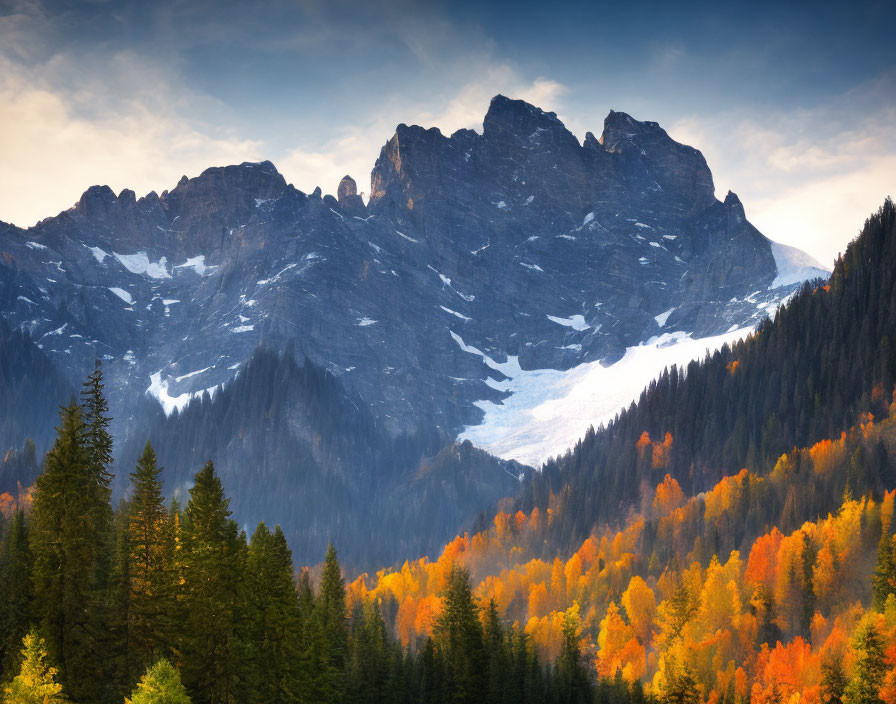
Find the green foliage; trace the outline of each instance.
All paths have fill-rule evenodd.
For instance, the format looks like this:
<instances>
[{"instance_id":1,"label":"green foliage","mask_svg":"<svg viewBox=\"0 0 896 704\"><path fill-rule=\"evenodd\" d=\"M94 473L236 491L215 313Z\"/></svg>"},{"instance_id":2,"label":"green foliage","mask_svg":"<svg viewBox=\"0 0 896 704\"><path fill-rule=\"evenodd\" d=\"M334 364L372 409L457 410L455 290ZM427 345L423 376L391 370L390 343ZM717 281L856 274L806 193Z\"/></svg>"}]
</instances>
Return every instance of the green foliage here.
<instances>
[{"instance_id":1,"label":"green foliage","mask_svg":"<svg viewBox=\"0 0 896 704\"><path fill-rule=\"evenodd\" d=\"M4 690L3 704L62 704L68 700L62 693L62 686L56 681L57 669L49 665L45 641L37 635L36 631L32 630L22 639L22 661L20 672Z\"/></svg>"},{"instance_id":2,"label":"green foliage","mask_svg":"<svg viewBox=\"0 0 896 704\"><path fill-rule=\"evenodd\" d=\"M181 680L178 670L167 659L161 659L149 668L139 683L129 699L125 699L125 704L191 704L191 700Z\"/></svg>"},{"instance_id":3,"label":"green foliage","mask_svg":"<svg viewBox=\"0 0 896 704\"><path fill-rule=\"evenodd\" d=\"M482 628L480 623L478 605L473 601L468 571L455 566L449 575L447 588L443 596L443 607L435 627L434 641L445 667L445 684L448 695L454 702L478 702L486 688L486 662Z\"/></svg>"},{"instance_id":4,"label":"green foliage","mask_svg":"<svg viewBox=\"0 0 896 704\"><path fill-rule=\"evenodd\" d=\"M239 692L242 654L238 630L246 547L234 521L230 520L229 499L225 498L220 480L215 473L213 464L209 462L196 474L183 522L183 606L186 616L182 641L183 663L183 677L197 704L229 703L235 700Z\"/></svg>"},{"instance_id":5,"label":"green foliage","mask_svg":"<svg viewBox=\"0 0 896 704\"><path fill-rule=\"evenodd\" d=\"M584 665L579 645L580 631L579 604L575 604L565 612L562 630L563 642L561 653L556 665L555 679L561 695L561 704L584 704L590 700L591 696L589 677Z\"/></svg>"},{"instance_id":6,"label":"green foliage","mask_svg":"<svg viewBox=\"0 0 896 704\"><path fill-rule=\"evenodd\" d=\"M98 486L99 477L91 469L91 451L85 438L86 432L81 407L73 403L61 411L61 421L56 442L47 455L44 472L36 482L30 536L34 562L32 570L36 605L51 657L60 667L60 675L70 695L77 700L100 700L104 683L109 681L101 646L106 635L105 612L106 586L104 573L110 566L104 554L108 532L107 520L111 513L107 496Z\"/></svg>"},{"instance_id":7,"label":"green foliage","mask_svg":"<svg viewBox=\"0 0 896 704\"><path fill-rule=\"evenodd\" d=\"M0 616L0 655L3 673L10 673L19 660L19 652L22 640L27 631L32 615L33 589L31 577L31 556L28 540L28 531L24 512L20 510L16 512L4 537L0 557L0 603L4 604Z\"/></svg>"},{"instance_id":8,"label":"green foliage","mask_svg":"<svg viewBox=\"0 0 896 704\"><path fill-rule=\"evenodd\" d=\"M273 535L262 522L252 536L248 552L245 583L246 655L246 702L264 704L270 702L299 702L303 672L301 657L301 620L299 600L295 587L292 556L280 526L276 527Z\"/></svg>"},{"instance_id":9,"label":"green foliage","mask_svg":"<svg viewBox=\"0 0 896 704\"><path fill-rule=\"evenodd\" d=\"M172 536L162 494L161 468L157 466L156 455L148 442L132 476L133 495L128 508L127 533L127 574L128 596L127 633L128 646L132 654L133 666L140 672L150 665L156 655L171 652L172 609L176 586L170 541Z\"/></svg>"},{"instance_id":10,"label":"green foliage","mask_svg":"<svg viewBox=\"0 0 896 704\"><path fill-rule=\"evenodd\" d=\"M856 653L856 662L853 669L853 675L845 689L844 700L847 704L877 704L881 701L879 693L887 669L885 661L882 637L873 622L870 621L859 627L854 637L853 647Z\"/></svg>"}]
</instances>

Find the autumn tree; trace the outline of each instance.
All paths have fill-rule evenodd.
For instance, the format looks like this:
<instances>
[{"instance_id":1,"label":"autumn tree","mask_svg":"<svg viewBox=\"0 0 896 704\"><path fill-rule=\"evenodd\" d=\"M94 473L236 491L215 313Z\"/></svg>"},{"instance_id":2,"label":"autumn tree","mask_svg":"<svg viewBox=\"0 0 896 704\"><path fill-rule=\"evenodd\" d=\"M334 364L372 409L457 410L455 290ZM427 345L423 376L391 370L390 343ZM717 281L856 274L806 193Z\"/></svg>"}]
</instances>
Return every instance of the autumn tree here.
<instances>
[{"instance_id":1,"label":"autumn tree","mask_svg":"<svg viewBox=\"0 0 896 704\"><path fill-rule=\"evenodd\" d=\"M43 639L38 636L35 630L31 630L22 640L22 663L19 673L4 690L4 704L64 704L67 700L62 691L62 685L56 681L57 670L49 664L46 645Z\"/></svg>"},{"instance_id":2,"label":"autumn tree","mask_svg":"<svg viewBox=\"0 0 896 704\"><path fill-rule=\"evenodd\" d=\"M125 704L191 704L191 700L181 680L178 670L167 659L161 659L151 666L146 672L129 698L125 700Z\"/></svg>"}]
</instances>

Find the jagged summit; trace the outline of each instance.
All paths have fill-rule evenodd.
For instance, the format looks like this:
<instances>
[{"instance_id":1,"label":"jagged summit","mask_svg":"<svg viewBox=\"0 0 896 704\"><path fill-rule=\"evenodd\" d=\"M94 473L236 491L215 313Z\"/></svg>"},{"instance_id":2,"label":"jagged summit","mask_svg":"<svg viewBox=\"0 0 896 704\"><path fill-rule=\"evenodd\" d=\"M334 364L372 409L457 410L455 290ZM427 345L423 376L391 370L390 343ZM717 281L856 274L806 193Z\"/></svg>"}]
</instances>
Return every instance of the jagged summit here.
<instances>
[{"instance_id":1,"label":"jagged summit","mask_svg":"<svg viewBox=\"0 0 896 704\"><path fill-rule=\"evenodd\" d=\"M168 412L173 425L189 415L191 447L242 449L213 456L223 475L245 483L246 502L259 506L270 495L298 496L303 471L332 473L349 481L374 466L335 452L298 411L306 403L275 382L258 386L274 395L251 400L251 408L282 418L285 430L274 437L201 425L202 412L173 417L174 410L213 396L226 407L237 395L216 393L241 375L260 343L301 363L306 357L338 384L333 393L369 413L382 437L420 436L431 455L460 434L498 454L538 462L541 450L562 451L638 391L690 338L721 337L757 324L812 271L792 252L771 243L748 222L733 195L721 203L714 195L711 172L698 150L675 142L660 126L613 111L605 122L601 143L589 132L581 144L553 113L498 95L486 112L482 133L399 125L372 168L370 202L365 206L353 177L342 178L334 196L295 190L270 162L212 167L158 195L91 187L75 207L28 230L0 226L0 322L29 334L43 355L74 389L102 358L118 434L144 433L141 420ZM537 422L531 408L549 394L558 409L583 369L604 369L638 346L658 364L607 370L612 380L585 387L599 390L551 423ZM341 509L318 506L309 521L325 535ZM700 355L712 343L690 342Z\"/></svg>"}]
</instances>

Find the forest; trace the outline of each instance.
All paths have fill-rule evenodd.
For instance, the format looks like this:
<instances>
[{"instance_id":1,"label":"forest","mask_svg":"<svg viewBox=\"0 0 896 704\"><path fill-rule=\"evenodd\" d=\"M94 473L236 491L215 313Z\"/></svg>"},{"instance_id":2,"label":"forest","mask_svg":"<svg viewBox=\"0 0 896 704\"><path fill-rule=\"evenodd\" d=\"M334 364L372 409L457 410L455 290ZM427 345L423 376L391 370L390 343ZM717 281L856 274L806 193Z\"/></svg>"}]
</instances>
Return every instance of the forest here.
<instances>
[{"instance_id":1,"label":"forest","mask_svg":"<svg viewBox=\"0 0 896 704\"><path fill-rule=\"evenodd\" d=\"M5 703L103 702L223 704L233 702L472 702L574 702L642 700L642 688L617 679L593 680L579 648L577 623L571 618L564 628L564 645L557 661L542 660L524 630L501 621L494 603L483 606L471 591L469 572L459 565L447 573L440 594L443 605L428 637L410 646L392 637L383 615L384 604L375 599L349 599L336 551L331 544L319 569L295 572L292 554L282 531L260 523L249 538L230 517L229 502L211 461L196 472L186 505L166 504L155 451L148 442L130 476L129 498L113 509L110 502L112 442L100 368L85 383L81 401L61 409L57 436L33 489L14 498L5 494L0 559L0 596L7 606L0 620L0 675Z\"/></svg>"},{"instance_id":2,"label":"forest","mask_svg":"<svg viewBox=\"0 0 896 704\"><path fill-rule=\"evenodd\" d=\"M3 702L165 702L211 704L245 702L507 702L808 703L896 704L896 372L889 341L896 319L896 209L888 199L837 263L829 283L805 287L752 337L681 370L671 369L645 391L639 402L528 480L511 511L492 510L474 532L455 536L434 559L424 556L371 573L349 574L330 545L321 564L297 570L284 531L259 524L250 535L231 518L230 501L211 461L196 472L184 502L168 501L153 445L147 442L130 474L126 498L112 508L112 441L100 367L85 381L80 400L61 409L57 434L34 486L0 496L0 597L8 604L0 620L0 679ZM26 468L38 464L32 444L5 459Z\"/></svg>"}]
</instances>

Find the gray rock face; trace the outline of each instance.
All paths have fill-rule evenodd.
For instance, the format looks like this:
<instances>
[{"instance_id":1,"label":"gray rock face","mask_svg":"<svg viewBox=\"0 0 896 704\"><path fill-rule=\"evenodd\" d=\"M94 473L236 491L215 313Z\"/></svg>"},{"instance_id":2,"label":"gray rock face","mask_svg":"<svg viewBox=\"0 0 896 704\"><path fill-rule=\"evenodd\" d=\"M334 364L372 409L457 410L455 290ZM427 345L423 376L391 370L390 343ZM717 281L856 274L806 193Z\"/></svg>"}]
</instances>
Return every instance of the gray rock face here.
<instances>
[{"instance_id":1,"label":"gray rock face","mask_svg":"<svg viewBox=\"0 0 896 704\"><path fill-rule=\"evenodd\" d=\"M293 348L333 373L393 434L432 424L452 434L482 417L474 401L503 397L486 379L502 376L460 346L474 347L498 360L517 354L522 368L567 368L585 361L617 359L627 347L659 333L683 330L700 337L758 321L769 305L789 294L794 286L769 289L778 272L770 242L750 224L736 195L716 201L711 173L699 151L675 142L654 122L639 122L624 113L610 112L599 140L589 133L582 145L553 114L498 95L485 116L482 134L462 129L447 138L436 129L400 125L384 146L371 174L370 201L365 205L352 178L343 178L334 197L302 193L287 183L270 162L212 168L162 194L113 193L108 187L91 186L74 207L27 230L0 226L0 313L9 324L26 331L74 384L102 357L113 394L113 411L125 433L133 399L149 391L172 407L231 380L260 342L273 349ZM672 309L662 326L654 318Z\"/></svg>"}]
</instances>

